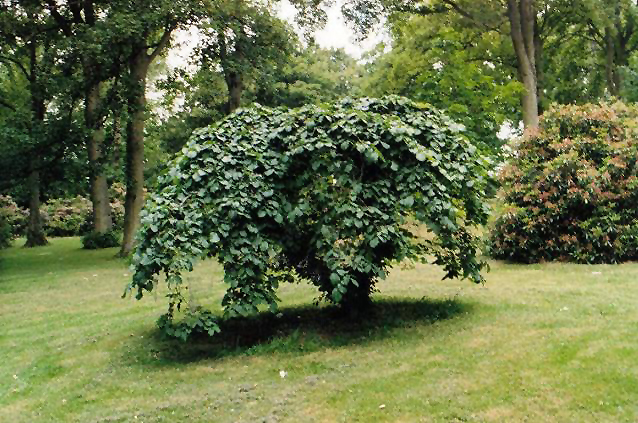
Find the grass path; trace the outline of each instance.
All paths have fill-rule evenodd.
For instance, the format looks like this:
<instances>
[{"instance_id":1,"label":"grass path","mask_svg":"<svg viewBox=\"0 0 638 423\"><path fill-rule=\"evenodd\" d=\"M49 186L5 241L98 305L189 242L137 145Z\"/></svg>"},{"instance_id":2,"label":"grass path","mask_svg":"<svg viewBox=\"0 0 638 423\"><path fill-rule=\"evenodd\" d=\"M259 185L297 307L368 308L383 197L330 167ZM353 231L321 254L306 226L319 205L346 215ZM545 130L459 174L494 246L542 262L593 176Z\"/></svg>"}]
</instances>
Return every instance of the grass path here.
<instances>
[{"instance_id":1,"label":"grass path","mask_svg":"<svg viewBox=\"0 0 638 423\"><path fill-rule=\"evenodd\" d=\"M374 314L361 323L342 321L329 308L310 305L316 294L310 286L288 285L281 289L283 315L232 323L220 338L184 344L160 340L155 330L155 320L166 308L162 294L139 301L119 298L129 277L125 263L114 258L116 250L82 251L78 239L53 239L51 246L29 250L14 248L0 252L0 422L169 422L183 421L228 422L633 422L638 420L638 264L599 266L556 264L523 266L494 263L485 288L461 281L441 282L441 271L428 265L396 270L381 285ZM202 263L190 276L192 300L215 308L224 291L220 267L212 261Z\"/></svg>"}]
</instances>

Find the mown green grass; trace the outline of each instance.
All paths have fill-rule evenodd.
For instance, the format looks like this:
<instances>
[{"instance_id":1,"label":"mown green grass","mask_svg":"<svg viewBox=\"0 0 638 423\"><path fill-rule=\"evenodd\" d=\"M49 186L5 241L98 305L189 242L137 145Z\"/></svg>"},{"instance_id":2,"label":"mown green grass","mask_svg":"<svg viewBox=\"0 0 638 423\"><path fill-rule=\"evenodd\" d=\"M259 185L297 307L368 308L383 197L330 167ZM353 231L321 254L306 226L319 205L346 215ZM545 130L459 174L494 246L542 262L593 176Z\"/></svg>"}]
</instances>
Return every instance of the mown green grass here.
<instances>
[{"instance_id":1,"label":"mown green grass","mask_svg":"<svg viewBox=\"0 0 638 423\"><path fill-rule=\"evenodd\" d=\"M373 314L358 323L342 318L332 308L312 306L316 293L309 285L288 285L281 288L283 317L270 316L227 323L222 336L212 340L200 339L187 344L162 340L155 330L155 319L166 310L162 292L139 301L119 298L129 277L126 263L114 258L116 250L82 251L78 239L53 239L51 246L28 250L16 247L0 253L0 422L172 422L181 421L236 422L448 422L460 421L629 422L638 421L638 265L596 266L553 264L523 266L495 263L484 287L461 281L440 281L441 271L425 264L393 271L390 278L381 284ZM202 263L190 277L192 301L216 308L224 290L220 267L212 261Z\"/></svg>"}]
</instances>

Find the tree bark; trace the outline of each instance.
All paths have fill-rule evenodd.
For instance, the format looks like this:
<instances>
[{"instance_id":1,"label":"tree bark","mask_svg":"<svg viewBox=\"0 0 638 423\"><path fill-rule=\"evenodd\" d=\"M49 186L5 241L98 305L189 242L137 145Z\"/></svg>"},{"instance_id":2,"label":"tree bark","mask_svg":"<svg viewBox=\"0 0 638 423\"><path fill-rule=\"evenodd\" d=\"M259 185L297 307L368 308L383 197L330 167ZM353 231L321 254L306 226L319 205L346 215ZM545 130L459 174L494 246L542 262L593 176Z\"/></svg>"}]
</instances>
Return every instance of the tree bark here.
<instances>
[{"instance_id":1,"label":"tree bark","mask_svg":"<svg viewBox=\"0 0 638 423\"><path fill-rule=\"evenodd\" d=\"M119 168L120 164L120 159L121 157L120 152L122 140L122 111L119 107L113 114L113 137L112 148L111 163L114 168Z\"/></svg>"},{"instance_id":2,"label":"tree bark","mask_svg":"<svg viewBox=\"0 0 638 423\"><path fill-rule=\"evenodd\" d=\"M87 138L87 146L90 170L91 199L93 206L93 231L100 233L106 233L112 229L112 221L107 179L105 174L104 167L103 151L104 143L104 128L100 117L99 108L101 83L97 83L88 88L85 101L85 119L87 128L90 132Z\"/></svg>"},{"instance_id":3,"label":"tree bark","mask_svg":"<svg viewBox=\"0 0 638 423\"><path fill-rule=\"evenodd\" d=\"M133 50L129 62L129 93L127 104L129 119L126 126L126 180L125 211L123 229L123 239L119 256L124 257L130 254L134 246L134 239L139 223L140 213L143 206L144 196L144 140L146 99L145 94L147 77L150 64L169 44L174 26L168 26L164 31L159 42L153 51L148 55L147 39L149 34L141 38L141 44L132 46Z\"/></svg>"},{"instance_id":4,"label":"tree bark","mask_svg":"<svg viewBox=\"0 0 638 423\"><path fill-rule=\"evenodd\" d=\"M607 27L605 31L606 54L605 65L607 84L609 92L612 96L618 96L619 92L619 88L616 84L616 80L617 80L615 76L616 72L615 53L614 41L611 28Z\"/></svg>"},{"instance_id":5,"label":"tree bark","mask_svg":"<svg viewBox=\"0 0 638 423\"><path fill-rule=\"evenodd\" d=\"M242 74L233 71L228 73L226 79L228 90L228 109L229 113L233 113L236 109L240 107L241 103L241 96L244 88Z\"/></svg>"},{"instance_id":6,"label":"tree bark","mask_svg":"<svg viewBox=\"0 0 638 423\"><path fill-rule=\"evenodd\" d=\"M523 121L526 128L533 128L538 127L539 121L538 96L537 98L538 89L536 73L536 56L534 38L534 30L535 13L533 0L508 0L508 17L511 28L510 32L517 60L519 77L524 86L525 91L522 95L521 101L523 116Z\"/></svg>"},{"instance_id":7,"label":"tree bark","mask_svg":"<svg viewBox=\"0 0 638 423\"><path fill-rule=\"evenodd\" d=\"M545 82L545 76L544 67L545 63L544 58L544 42L539 33L537 23L534 30L534 37L536 76L537 92L538 112L541 116L546 107Z\"/></svg>"},{"instance_id":8,"label":"tree bark","mask_svg":"<svg viewBox=\"0 0 638 423\"><path fill-rule=\"evenodd\" d=\"M40 177L37 167L38 161L36 157L32 157L30 173L27 181L29 193L29 218L27 230L25 247L29 248L48 244L44 231L40 211ZM30 134L31 138L39 136L41 127L44 123L46 109L44 100L42 96L42 89L38 84L36 45L33 41L28 44L29 51L30 69L29 78L31 101L32 122L31 123Z\"/></svg>"},{"instance_id":9,"label":"tree bark","mask_svg":"<svg viewBox=\"0 0 638 423\"><path fill-rule=\"evenodd\" d=\"M27 228L25 248L48 245L44 232L40 212L40 189L39 172L36 170L32 170L27 181L29 192L29 219Z\"/></svg>"},{"instance_id":10,"label":"tree bark","mask_svg":"<svg viewBox=\"0 0 638 423\"><path fill-rule=\"evenodd\" d=\"M138 54L134 55L130 63L130 74L132 91L128 101L129 118L126 129L127 138L126 143L126 174L127 186L125 200L124 231L121 249L119 254L123 257L130 254L134 246L134 236L139 224L139 216L143 205L144 187L144 139L146 99L145 95L146 81L150 60L143 49Z\"/></svg>"}]
</instances>

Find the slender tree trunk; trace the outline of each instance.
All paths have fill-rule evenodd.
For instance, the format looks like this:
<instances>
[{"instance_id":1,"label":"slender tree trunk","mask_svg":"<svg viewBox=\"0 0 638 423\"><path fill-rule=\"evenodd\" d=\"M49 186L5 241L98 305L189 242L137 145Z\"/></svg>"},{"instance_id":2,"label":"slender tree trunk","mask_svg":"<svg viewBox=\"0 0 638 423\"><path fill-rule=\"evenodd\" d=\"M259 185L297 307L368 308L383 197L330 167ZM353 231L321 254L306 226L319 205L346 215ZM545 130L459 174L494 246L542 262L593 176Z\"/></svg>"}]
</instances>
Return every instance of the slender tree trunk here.
<instances>
[{"instance_id":1,"label":"slender tree trunk","mask_svg":"<svg viewBox=\"0 0 638 423\"><path fill-rule=\"evenodd\" d=\"M48 243L44 233L40 212L40 187L39 172L36 170L32 170L28 177L29 201L29 217L26 235L26 242L24 246L28 248L47 245Z\"/></svg>"},{"instance_id":2,"label":"slender tree trunk","mask_svg":"<svg viewBox=\"0 0 638 423\"><path fill-rule=\"evenodd\" d=\"M128 101L129 118L126 130L127 137L126 144L126 173L127 187L125 199L125 208L123 240L119 256L128 256L134 247L134 236L139 224L139 216L143 205L144 185L144 137L146 100L145 96L146 80L150 59L143 50L138 54L134 56L130 64L131 83L132 91Z\"/></svg>"},{"instance_id":3,"label":"slender tree trunk","mask_svg":"<svg viewBox=\"0 0 638 423\"><path fill-rule=\"evenodd\" d=\"M522 95L521 101L523 116L523 121L526 128L531 128L538 127L539 119L538 99L537 95L538 91L536 72L536 55L534 41L534 29L535 13L533 0L508 0L508 16L511 28L511 36L517 60L520 81L524 86L525 91Z\"/></svg>"},{"instance_id":4,"label":"slender tree trunk","mask_svg":"<svg viewBox=\"0 0 638 423\"><path fill-rule=\"evenodd\" d=\"M535 57L537 92L538 112L541 116L546 106L546 98L544 90L545 88L545 77L544 66L545 62L544 57L544 44L537 29L539 25L535 25L534 36Z\"/></svg>"},{"instance_id":5,"label":"slender tree trunk","mask_svg":"<svg viewBox=\"0 0 638 423\"><path fill-rule=\"evenodd\" d=\"M122 140L122 114L120 108L114 112L113 119L113 138L111 162L112 166L119 169L120 161L120 151Z\"/></svg>"},{"instance_id":6,"label":"slender tree trunk","mask_svg":"<svg viewBox=\"0 0 638 423\"><path fill-rule=\"evenodd\" d=\"M237 72L230 72L226 78L227 85L228 89L228 109L229 113L233 113L236 109L240 107L241 103L241 98L244 86L243 83L243 79L241 74Z\"/></svg>"},{"instance_id":7,"label":"slender tree trunk","mask_svg":"<svg viewBox=\"0 0 638 423\"><path fill-rule=\"evenodd\" d=\"M616 81L615 72L616 74L615 52L614 41L611 28L607 27L605 30L606 54L605 63L605 69L606 73L607 85L609 92L613 96L618 96L619 92L618 86L616 85Z\"/></svg>"},{"instance_id":8,"label":"slender tree trunk","mask_svg":"<svg viewBox=\"0 0 638 423\"><path fill-rule=\"evenodd\" d=\"M89 160L90 170L91 200L93 205L93 231L100 233L104 233L112 230L112 221L107 179L105 174L104 167L103 149L104 145L104 128L99 115L99 108L101 83L97 83L88 89L85 101L85 119L87 127L90 133L87 139L87 147Z\"/></svg>"},{"instance_id":9,"label":"slender tree trunk","mask_svg":"<svg viewBox=\"0 0 638 423\"><path fill-rule=\"evenodd\" d=\"M40 177L37 167L38 161L36 157L32 157L30 173L28 178L29 200L29 218L27 230L25 247L29 248L48 244L44 231L40 211ZM44 125L46 107L38 84L36 46L32 41L28 45L30 56L30 74L29 78L31 95L32 122L30 130L30 137L36 137L40 133L39 129Z\"/></svg>"}]
</instances>

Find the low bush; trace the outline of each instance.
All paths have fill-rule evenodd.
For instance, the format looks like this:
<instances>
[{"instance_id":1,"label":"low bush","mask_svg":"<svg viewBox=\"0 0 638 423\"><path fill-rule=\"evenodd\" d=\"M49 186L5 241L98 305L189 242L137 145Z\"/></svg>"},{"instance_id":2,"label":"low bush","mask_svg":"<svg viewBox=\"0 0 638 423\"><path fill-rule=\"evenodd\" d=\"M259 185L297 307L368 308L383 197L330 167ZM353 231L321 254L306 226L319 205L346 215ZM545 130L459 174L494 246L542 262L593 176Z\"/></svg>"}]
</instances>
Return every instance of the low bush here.
<instances>
[{"instance_id":1,"label":"low bush","mask_svg":"<svg viewBox=\"0 0 638 423\"><path fill-rule=\"evenodd\" d=\"M84 249L98 249L115 247L119 245L120 241L120 233L114 230L104 233L100 233L93 231L87 233L82 237L81 241Z\"/></svg>"},{"instance_id":2,"label":"low bush","mask_svg":"<svg viewBox=\"0 0 638 423\"><path fill-rule=\"evenodd\" d=\"M489 243L490 252L494 257L526 263L553 260L570 261L586 263L612 263L638 259L638 152L636 119L638 115L637 107L617 103L611 104L555 107L544 114L539 131L527 134L520 142L510 163L501 172L502 190L499 195L502 202L502 211L492 224Z\"/></svg>"}]
</instances>

